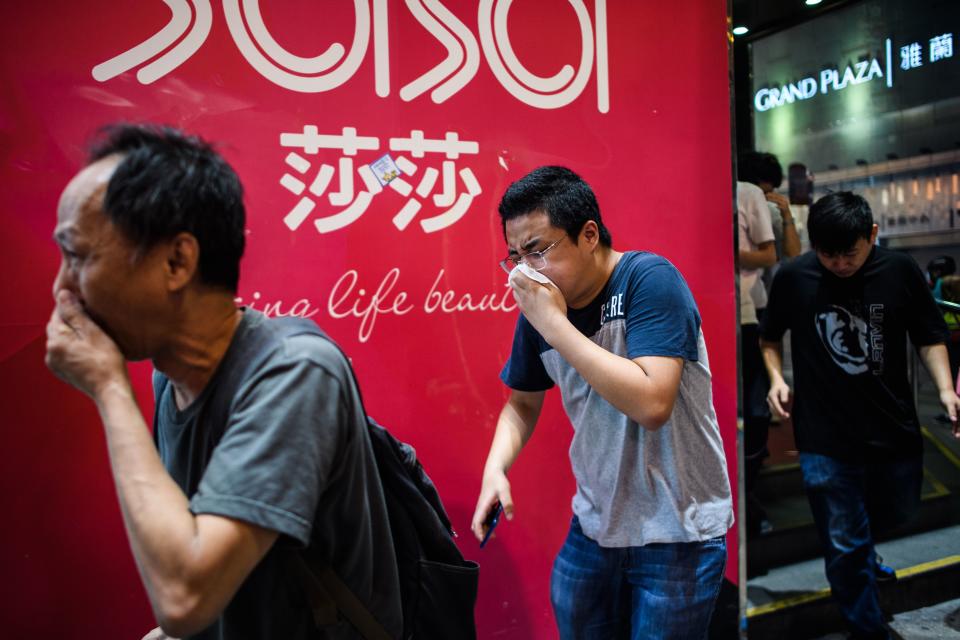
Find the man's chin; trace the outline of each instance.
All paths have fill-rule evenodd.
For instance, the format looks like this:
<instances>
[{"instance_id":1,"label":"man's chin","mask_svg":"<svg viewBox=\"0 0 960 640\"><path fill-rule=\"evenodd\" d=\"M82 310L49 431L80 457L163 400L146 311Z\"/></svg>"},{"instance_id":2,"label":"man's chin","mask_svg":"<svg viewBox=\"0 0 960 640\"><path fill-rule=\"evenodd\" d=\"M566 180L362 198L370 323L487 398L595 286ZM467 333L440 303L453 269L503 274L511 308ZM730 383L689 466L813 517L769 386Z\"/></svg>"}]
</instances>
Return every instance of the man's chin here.
<instances>
[{"instance_id":1,"label":"man's chin","mask_svg":"<svg viewBox=\"0 0 960 640\"><path fill-rule=\"evenodd\" d=\"M112 340L127 361L137 361L146 359L147 355L142 355L137 353L126 345L124 340L121 339L114 330L95 313L88 308L84 309L90 319Z\"/></svg>"}]
</instances>

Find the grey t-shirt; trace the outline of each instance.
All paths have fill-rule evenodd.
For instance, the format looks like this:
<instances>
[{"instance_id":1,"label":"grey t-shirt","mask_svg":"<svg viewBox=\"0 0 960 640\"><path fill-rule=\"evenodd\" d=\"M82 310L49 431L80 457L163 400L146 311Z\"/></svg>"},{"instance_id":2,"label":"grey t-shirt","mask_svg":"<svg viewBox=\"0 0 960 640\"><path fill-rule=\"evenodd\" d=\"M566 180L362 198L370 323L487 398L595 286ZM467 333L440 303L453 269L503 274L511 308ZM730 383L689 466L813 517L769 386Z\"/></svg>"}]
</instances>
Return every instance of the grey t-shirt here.
<instances>
[{"instance_id":1,"label":"grey t-shirt","mask_svg":"<svg viewBox=\"0 0 960 640\"><path fill-rule=\"evenodd\" d=\"M229 348L210 382L193 404L178 412L172 388L162 374L155 373L156 406L154 435L164 466L188 497L193 514L215 514L248 522L280 533L278 541L248 577L218 620L195 638L285 640L359 637L346 621L319 631L314 623L300 581L288 568L287 557L298 547L318 566L328 563L395 637L402 627L397 573L386 509L360 400L346 361L334 345L319 336L304 332L284 337L277 334L278 323L299 321L268 319L257 311L246 309ZM228 376L242 376L238 385L226 383ZM224 397L230 388L239 389L232 397Z\"/></svg>"},{"instance_id":2,"label":"grey t-shirt","mask_svg":"<svg viewBox=\"0 0 960 640\"><path fill-rule=\"evenodd\" d=\"M642 356L681 357L684 361L679 391L671 417L658 431L648 431L601 397L566 360L543 339L521 314L518 321L511 355L500 376L510 388L525 391L546 390L555 384L560 387L564 406L575 430L569 454L578 489L571 504L585 534L603 547L640 546L653 543L702 541L724 534L733 523L732 501L724 453L712 400L711 376L698 312L693 297L679 272L666 259L650 253L628 252L623 255L602 292L583 309L568 309L568 319L585 335L611 353L632 359Z\"/></svg>"}]
</instances>

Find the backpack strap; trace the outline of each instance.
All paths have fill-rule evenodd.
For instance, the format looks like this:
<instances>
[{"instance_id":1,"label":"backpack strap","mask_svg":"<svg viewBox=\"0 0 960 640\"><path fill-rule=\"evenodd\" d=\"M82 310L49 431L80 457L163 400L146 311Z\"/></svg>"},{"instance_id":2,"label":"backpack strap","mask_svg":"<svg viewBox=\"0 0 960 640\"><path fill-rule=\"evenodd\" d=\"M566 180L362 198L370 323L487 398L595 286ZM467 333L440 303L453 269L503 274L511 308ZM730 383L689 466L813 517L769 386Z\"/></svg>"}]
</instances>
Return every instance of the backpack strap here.
<instances>
[{"instance_id":1,"label":"backpack strap","mask_svg":"<svg viewBox=\"0 0 960 640\"><path fill-rule=\"evenodd\" d=\"M349 621L366 640L394 640L348 587L328 565L317 571L312 570L300 551L291 551L286 557L286 564L289 571L295 574L300 582L314 618L315 625L320 628L334 624L339 620L338 612Z\"/></svg>"},{"instance_id":2,"label":"backpack strap","mask_svg":"<svg viewBox=\"0 0 960 640\"><path fill-rule=\"evenodd\" d=\"M302 581L316 621L318 610L322 614L327 614L331 598L336 608L358 630L365 640L394 640L352 591L328 565L317 572L310 569L303 557L298 554L301 566L306 573L301 571Z\"/></svg>"},{"instance_id":3,"label":"backpack strap","mask_svg":"<svg viewBox=\"0 0 960 640\"><path fill-rule=\"evenodd\" d=\"M308 604L313 615L315 625L319 628L335 624L339 618L336 603L333 598L310 569L299 551L294 549L285 550L284 559L287 571L296 576L301 585Z\"/></svg>"}]
</instances>

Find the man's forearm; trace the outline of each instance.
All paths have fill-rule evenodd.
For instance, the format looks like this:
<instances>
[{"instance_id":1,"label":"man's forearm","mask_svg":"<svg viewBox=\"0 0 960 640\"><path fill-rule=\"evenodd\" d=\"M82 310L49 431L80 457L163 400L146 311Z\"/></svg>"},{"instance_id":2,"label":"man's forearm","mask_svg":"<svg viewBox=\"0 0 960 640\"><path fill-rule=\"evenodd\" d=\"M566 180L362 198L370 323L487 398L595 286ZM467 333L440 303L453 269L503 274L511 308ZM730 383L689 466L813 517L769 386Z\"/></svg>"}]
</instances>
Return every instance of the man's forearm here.
<instances>
[{"instance_id":1,"label":"man's forearm","mask_svg":"<svg viewBox=\"0 0 960 640\"><path fill-rule=\"evenodd\" d=\"M937 386L940 401L953 426L954 437L960 439L960 422L958 418L960 414L960 400L956 393L950 367L948 352L944 343L936 344L919 348L920 355Z\"/></svg>"},{"instance_id":2,"label":"man's forearm","mask_svg":"<svg viewBox=\"0 0 960 640\"><path fill-rule=\"evenodd\" d=\"M234 567L216 569L217 555L197 518L190 512L189 501L164 468L128 384L111 386L96 398L103 421L114 479L131 548L156 616L162 627L178 636L194 633L212 622L232 596L239 581L233 574Z\"/></svg>"},{"instance_id":3,"label":"man's forearm","mask_svg":"<svg viewBox=\"0 0 960 640\"><path fill-rule=\"evenodd\" d=\"M760 339L760 344L761 352L765 367L769 377L771 385L776 383L783 382L782 366L782 342L771 342Z\"/></svg>"},{"instance_id":4,"label":"man's forearm","mask_svg":"<svg viewBox=\"0 0 960 640\"><path fill-rule=\"evenodd\" d=\"M656 429L669 419L676 396L676 389L652 376L634 361L607 351L580 332L567 321L560 324L545 338L558 352L584 379L590 387L617 409L645 428Z\"/></svg>"},{"instance_id":5,"label":"man's forearm","mask_svg":"<svg viewBox=\"0 0 960 640\"><path fill-rule=\"evenodd\" d=\"M503 408L499 417L494 437L484 469L484 475L491 472L506 474L518 457L520 452L533 433L539 413L539 402L535 405L518 405L509 401Z\"/></svg>"},{"instance_id":6,"label":"man's forearm","mask_svg":"<svg viewBox=\"0 0 960 640\"><path fill-rule=\"evenodd\" d=\"M783 255L787 258L792 258L798 256L801 251L801 241L792 216L783 218Z\"/></svg>"},{"instance_id":7,"label":"man's forearm","mask_svg":"<svg viewBox=\"0 0 960 640\"><path fill-rule=\"evenodd\" d=\"M954 391L954 385L950 368L948 352L944 343L924 346L919 348L921 359L935 383L939 391Z\"/></svg>"},{"instance_id":8,"label":"man's forearm","mask_svg":"<svg viewBox=\"0 0 960 640\"><path fill-rule=\"evenodd\" d=\"M738 263L741 269L749 269L754 270L769 267L776 263L776 251L772 241L767 248L752 250L741 249L738 253Z\"/></svg>"},{"instance_id":9,"label":"man's forearm","mask_svg":"<svg viewBox=\"0 0 960 640\"><path fill-rule=\"evenodd\" d=\"M130 388L117 385L104 392L96 401L104 424L111 466L128 535L148 590L162 575L178 572L171 565L177 565L178 548L188 542L195 529L193 516L189 511L188 500L166 471L163 466Z\"/></svg>"}]
</instances>

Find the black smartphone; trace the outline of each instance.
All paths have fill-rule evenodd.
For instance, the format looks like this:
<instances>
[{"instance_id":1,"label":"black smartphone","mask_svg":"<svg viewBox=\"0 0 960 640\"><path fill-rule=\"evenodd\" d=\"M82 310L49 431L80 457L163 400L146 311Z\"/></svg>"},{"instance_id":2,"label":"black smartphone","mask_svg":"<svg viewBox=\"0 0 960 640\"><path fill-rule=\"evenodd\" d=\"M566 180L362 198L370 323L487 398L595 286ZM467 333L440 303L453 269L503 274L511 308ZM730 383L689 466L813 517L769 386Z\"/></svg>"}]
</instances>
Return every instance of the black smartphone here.
<instances>
[{"instance_id":1,"label":"black smartphone","mask_svg":"<svg viewBox=\"0 0 960 640\"><path fill-rule=\"evenodd\" d=\"M480 544L480 548L483 548L490 538L500 519L503 509L502 504L498 501L494 507L489 512L483 524L488 528Z\"/></svg>"}]
</instances>

